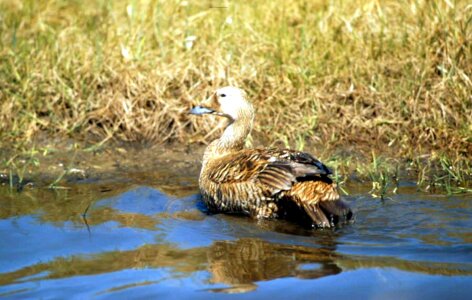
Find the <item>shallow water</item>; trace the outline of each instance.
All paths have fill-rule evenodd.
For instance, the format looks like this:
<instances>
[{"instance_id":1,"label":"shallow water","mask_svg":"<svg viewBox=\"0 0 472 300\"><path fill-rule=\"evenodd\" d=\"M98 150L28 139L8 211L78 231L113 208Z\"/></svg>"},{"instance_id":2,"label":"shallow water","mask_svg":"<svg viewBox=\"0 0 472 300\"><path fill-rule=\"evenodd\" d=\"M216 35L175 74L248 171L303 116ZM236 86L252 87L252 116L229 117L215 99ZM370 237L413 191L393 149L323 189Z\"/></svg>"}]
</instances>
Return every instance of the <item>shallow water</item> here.
<instances>
[{"instance_id":1,"label":"shallow water","mask_svg":"<svg viewBox=\"0 0 472 300\"><path fill-rule=\"evenodd\" d=\"M346 197L356 212L356 223L333 230L311 230L283 221L256 221L243 217L207 214L197 194L196 169L185 175L166 175L161 172L122 174L105 178L77 180L68 184L69 189L51 190L39 187L25 189L20 193L11 190L6 186L0 187L0 296L22 299L27 298L145 298L149 297L184 298L219 298L225 295L229 297L285 299L289 297L344 297L384 299L469 298L472 282L472 200L470 196L447 197L439 195L417 193L408 183L388 200L382 201L368 196L368 187L361 185L347 187L352 194Z\"/></svg>"}]
</instances>

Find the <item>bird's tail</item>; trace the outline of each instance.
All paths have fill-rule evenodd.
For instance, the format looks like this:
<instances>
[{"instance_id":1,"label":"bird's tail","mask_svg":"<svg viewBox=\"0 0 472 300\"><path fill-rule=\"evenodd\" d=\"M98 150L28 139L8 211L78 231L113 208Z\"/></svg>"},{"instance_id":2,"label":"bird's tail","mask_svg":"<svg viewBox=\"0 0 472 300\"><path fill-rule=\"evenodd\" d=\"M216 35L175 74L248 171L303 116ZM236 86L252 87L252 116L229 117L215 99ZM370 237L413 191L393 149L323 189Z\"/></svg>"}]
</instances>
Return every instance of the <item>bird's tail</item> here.
<instances>
[{"instance_id":1,"label":"bird's tail","mask_svg":"<svg viewBox=\"0 0 472 300\"><path fill-rule=\"evenodd\" d=\"M345 223L352 219L353 215L352 211L346 203L340 199L339 194L336 189L336 184L329 181L307 181L296 184L292 191L293 195L299 204L311 219L312 223L315 227L327 228L337 226L335 225Z\"/></svg>"}]
</instances>

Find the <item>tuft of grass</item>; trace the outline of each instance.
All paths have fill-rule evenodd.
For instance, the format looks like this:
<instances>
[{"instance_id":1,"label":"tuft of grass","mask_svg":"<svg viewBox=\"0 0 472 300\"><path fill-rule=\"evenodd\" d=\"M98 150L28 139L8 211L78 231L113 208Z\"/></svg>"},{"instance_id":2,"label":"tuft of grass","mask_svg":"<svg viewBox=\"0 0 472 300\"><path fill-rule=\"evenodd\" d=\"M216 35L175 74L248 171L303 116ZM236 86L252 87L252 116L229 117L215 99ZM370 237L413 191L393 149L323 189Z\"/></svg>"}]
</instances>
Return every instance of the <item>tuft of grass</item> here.
<instances>
[{"instance_id":1,"label":"tuft of grass","mask_svg":"<svg viewBox=\"0 0 472 300\"><path fill-rule=\"evenodd\" d=\"M453 160L445 154L422 155L417 157L413 160L409 160L404 158L398 159L376 154L373 150L371 156L367 157L358 155L353 156L345 155L332 156L322 160L332 167L334 172L333 177L341 189L345 194L349 193L346 186L351 181L358 182L358 181L371 183L372 187L369 193L374 197L383 199L387 199L389 194L396 194L402 182L410 186L415 182L418 190L424 192L440 193L445 192L449 195L464 193L472 193L472 163L467 160L459 159Z\"/></svg>"},{"instance_id":2,"label":"tuft of grass","mask_svg":"<svg viewBox=\"0 0 472 300\"><path fill-rule=\"evenodd\" d=\"M74 167L77 163L76 155L80 152L87 152L88 148L80 149L75 143L67 147L61 147L60 151L47 145L37 146L19 145L14 149L0 152L0 185L6 184L10 187L10 191L15 190L20 193L26 187L31 187L42 186L46 186L51 189L61 189L65 188L59 185L67 175L78 175L82 178L86 173L82 170ZM68 161L65 165L62 161Z\"/></svg>"},{"instance_id":3,"label":"tuft of grass","mask_svg":"<svg viewBox=\"0 0 472 300\"><path fill-rule=\"evenodd\" d=\"M391 168L392 166L384 162L377 157L373 151L372 156L372 165L368 172L370 178L372 182L372 187L371 194L375 197L379 197L384 200L390 187L392 193L395 194L398 188L398 167Z\"/></svg>"},{"instance_id":4,"label":"tuft of grass","mask_svg":"<svg viewBox=\"0 0 472 300\"><path fill-rule=\"evenodd\" d=\"M449 195L461 193L471 193L472 191L470 187L472 179L472 163L468 160L456 159L454 160L444 154L435 154L431 157L429 157L423 162L417 160L415 163L418 175L417 183L424 191L435 191L438 189L444 191Z\"/></svg>"},{"instance_id":5,"label":"tuft of grass","mask_svg":"<svg viewBox=\"0 0 472 300\"><path fill-rule=\"evenodd\" d=\"M379 198L383 200L386 199L389 192L395 194L398 188L399 170L399 163L386 158L380 157L373 151L371 157L371 163L358 166L356 171L362 177L360 178L365 178L370 181L372 185L372 189L369 193L374 197Z\"/></svg>"},{"instance_id":6,"label":"tuft of grass","mask_svg":"<svg viewBox=\"0 0 472 300\"><path fill-rule=\"evenodd\" d=\"M39 166L39 161L37 158L38 151L34 146L23 153L18 153L10 157L6 160L4 160L0 166L4 166L8 171L8 184L11 190L15 189L20 192L30 181L26 178L31 171L31 169Z\"/></svg>"}]
</instances>

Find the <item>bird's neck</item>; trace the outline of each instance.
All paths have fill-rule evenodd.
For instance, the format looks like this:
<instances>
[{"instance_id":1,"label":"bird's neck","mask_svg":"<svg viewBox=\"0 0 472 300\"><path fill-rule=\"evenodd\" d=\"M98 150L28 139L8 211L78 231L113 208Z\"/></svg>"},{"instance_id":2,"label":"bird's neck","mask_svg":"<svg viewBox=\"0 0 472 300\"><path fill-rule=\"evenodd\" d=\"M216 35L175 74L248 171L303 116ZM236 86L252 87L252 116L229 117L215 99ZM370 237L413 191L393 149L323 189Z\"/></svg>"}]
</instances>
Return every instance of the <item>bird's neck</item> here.
<instances>
[{"instance_id":1,"label":"bird's neck","mask_svg":"<svg viewBox=\"0 0 472 300\"><path fill-rule=\"evenodd\" d=\"M244 148L246 138L250 133L252 128L253 120L252 116L246 118L242 118L232 122L225 128L224 132L220 138L213 141L209 145L205 151L203 161L204 166L208 160L232 153L233 152L238 151Z\"/></svg>"}]
</instances>

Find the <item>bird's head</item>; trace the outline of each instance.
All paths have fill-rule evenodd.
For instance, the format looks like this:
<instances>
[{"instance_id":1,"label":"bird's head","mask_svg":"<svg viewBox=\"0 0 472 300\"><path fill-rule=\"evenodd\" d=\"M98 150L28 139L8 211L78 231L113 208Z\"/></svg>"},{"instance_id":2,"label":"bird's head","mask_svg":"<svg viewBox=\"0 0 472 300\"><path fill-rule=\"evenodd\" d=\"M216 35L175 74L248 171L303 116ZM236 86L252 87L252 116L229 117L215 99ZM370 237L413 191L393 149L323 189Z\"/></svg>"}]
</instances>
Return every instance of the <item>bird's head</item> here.
<instances>
[{"instance_id":1,"label":"bird's head","mask_svg":"<svg viewBox=\"0 0 472 300\"><path fill-rule=\"evenodd\" d=\"M215 93L209 98L199 105L193 108L190 112L190 114L200 115L209 114L225 117L229 119L231 123L243 119L253 120L254 113L252 105L246 100L246 96L244 91L238 88L230 86L221 88L217 89Z\"/></svg>"}]
</instances>

